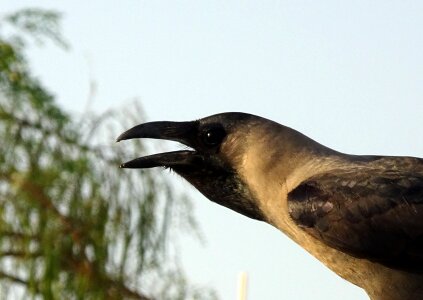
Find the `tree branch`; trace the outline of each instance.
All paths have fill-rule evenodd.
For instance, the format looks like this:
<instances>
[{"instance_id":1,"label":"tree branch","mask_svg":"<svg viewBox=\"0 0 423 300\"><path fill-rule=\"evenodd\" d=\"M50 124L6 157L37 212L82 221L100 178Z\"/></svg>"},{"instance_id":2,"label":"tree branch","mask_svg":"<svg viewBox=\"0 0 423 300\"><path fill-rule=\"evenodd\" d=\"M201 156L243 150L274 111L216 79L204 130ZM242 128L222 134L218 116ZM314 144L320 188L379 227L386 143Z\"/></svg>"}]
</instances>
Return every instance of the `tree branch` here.
<instances>
[{"instance_id":1,"label":"tree branch","mask_svg":"<svg viewBox=\"0 0 423 300\"><path fill-rule=\"evenodd\" d=\"M23 285L28 286L29 284L29 282L18 277L14 276L10 274L5 273L1 271L0 272L0 279L6 279L14 283L22 284Z\"/></svg>"},{"instance_id":2,"label":"tree branch","mask_svg":"<svg viewBox=\"0 0 423 300\"><path fill-rule=\"evenodd\" d=\"M42 253L38 251L37 252L21 251L16 251L11 250L7 251L0 251L0 258L11 257L16 258L20 258L24 259L40 257L42 256Z\"/></svg>"}]
</instances>

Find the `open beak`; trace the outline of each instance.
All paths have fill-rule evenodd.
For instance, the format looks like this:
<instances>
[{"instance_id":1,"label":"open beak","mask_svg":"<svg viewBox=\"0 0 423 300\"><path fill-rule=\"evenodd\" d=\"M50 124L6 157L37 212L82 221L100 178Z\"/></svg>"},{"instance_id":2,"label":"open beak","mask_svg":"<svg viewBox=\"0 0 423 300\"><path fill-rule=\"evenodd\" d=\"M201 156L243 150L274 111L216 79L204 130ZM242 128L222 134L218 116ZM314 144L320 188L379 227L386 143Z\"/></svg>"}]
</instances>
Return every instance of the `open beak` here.
<instances>
[{"instance_id":1,"label":"open beak","mask_svg":"<svg viewBox=\"0 0 423 300\"><path fill-rule=\"evenodd\" d=\"M162 122L151 122L138 125L124 132L117 138L117 142L130 139L139 138L146 138L170 140L179 142L190 147L194 148L195 133L197 126L196 122L172 122L164 121ZM150 168L162 166L167 167L187 166L202 157L194 151L188 150L181 150L183 151L178 151L155 154L150 156L140 157L122 164L121 164L120 168Z\"/></svg>"}]
</instances>

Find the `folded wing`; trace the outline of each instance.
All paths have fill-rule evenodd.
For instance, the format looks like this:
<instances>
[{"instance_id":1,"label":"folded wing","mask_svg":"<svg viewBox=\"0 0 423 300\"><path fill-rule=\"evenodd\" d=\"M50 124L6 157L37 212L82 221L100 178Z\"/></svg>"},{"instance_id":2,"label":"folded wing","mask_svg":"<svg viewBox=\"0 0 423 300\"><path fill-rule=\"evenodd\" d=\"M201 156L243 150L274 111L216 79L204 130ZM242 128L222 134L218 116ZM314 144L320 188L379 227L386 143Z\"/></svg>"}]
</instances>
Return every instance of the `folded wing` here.
<instances>
[{"instance_id":1,"label":"folded wing","mask_svg":"<svg viewBox=\"0 0 423 300\"><path fill-rule=\"evenodd\" d=\"M296 223L310 234L330 246L356 257L364 258L381 263L389 267L415 272L423 272L423 174L419 172L405 172L396 170L372 169L362 169L352 170L338 170L328 173L315 176L302 183L288 195L288 203L290 215Z\"/></svg>"}]
</instances>

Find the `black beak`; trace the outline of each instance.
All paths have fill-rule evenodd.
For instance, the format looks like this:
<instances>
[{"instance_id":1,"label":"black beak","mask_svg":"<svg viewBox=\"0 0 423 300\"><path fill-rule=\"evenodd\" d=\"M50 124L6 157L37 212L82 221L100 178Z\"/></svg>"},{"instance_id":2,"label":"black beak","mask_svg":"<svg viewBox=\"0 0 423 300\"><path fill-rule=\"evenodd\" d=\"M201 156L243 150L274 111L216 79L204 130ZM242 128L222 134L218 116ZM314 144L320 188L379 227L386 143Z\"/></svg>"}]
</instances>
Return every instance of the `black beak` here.
<instances>
[{"instance_id":1,"label":"black beak","mask_svg":"<svg viewBox=\"0 0 423 300\"><path fill-rule=\"evenodd\" d=\"M194 148L193 142L195 139L197 124L195 121L191 122L170 122L164 121L162 122L151 122L138 125L124 132L117 138L117 142L130 139L139 138L149 138L176 141ZM165 167L173 167L189 165L200 157L195 151L185 150L183 151L167 152L138 158L128 162L121 164L120 168L150 168L162 166Z\"/></svg>"},{"instance_id":2,"label":"black beak","mask_svg":"<svg viewBox=\"0 0 423 300\"><path fill-rule=\"evenodd\" d=\"M137 138L145 138L162 139L176 141L184 144L188 146L192 146L189 140L192 140L192 136L195 132L196 126L196 122L176 122L162 121L160 122L151 122L138 125L128 130L123 133L117 138L117 142L124 140L132 139Z\"/></svg>"}]
</instances>

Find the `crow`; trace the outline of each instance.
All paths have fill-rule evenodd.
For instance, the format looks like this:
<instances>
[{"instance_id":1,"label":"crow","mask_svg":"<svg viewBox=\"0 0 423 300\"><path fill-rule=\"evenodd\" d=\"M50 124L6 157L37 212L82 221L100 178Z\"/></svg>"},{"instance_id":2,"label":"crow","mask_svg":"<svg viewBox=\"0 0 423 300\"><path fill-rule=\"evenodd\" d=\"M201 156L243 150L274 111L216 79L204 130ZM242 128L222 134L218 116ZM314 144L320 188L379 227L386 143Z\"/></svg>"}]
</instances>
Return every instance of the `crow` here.
<instances>
[{"instance_id":1,"label":"crow","mask_svg":"<svg viewBox=\"0 0 423 300\"><path fill-rule=\"evenodd\" d=\"M151 122L138 125L120 135L117 141L139 138L165 139L180 142L191 149L140 157L122 164L122 168L146 168L161 167L170 168L189 182L210 200L248 217L271 224L289 237L341 277L364 289L372 300L388 300L423 299L423 158L407 157L345 154L329 148L295 130L264 118L250 114L232 112L218 114L198 120L185 122Z\"/></svg>"}]
</instances>

